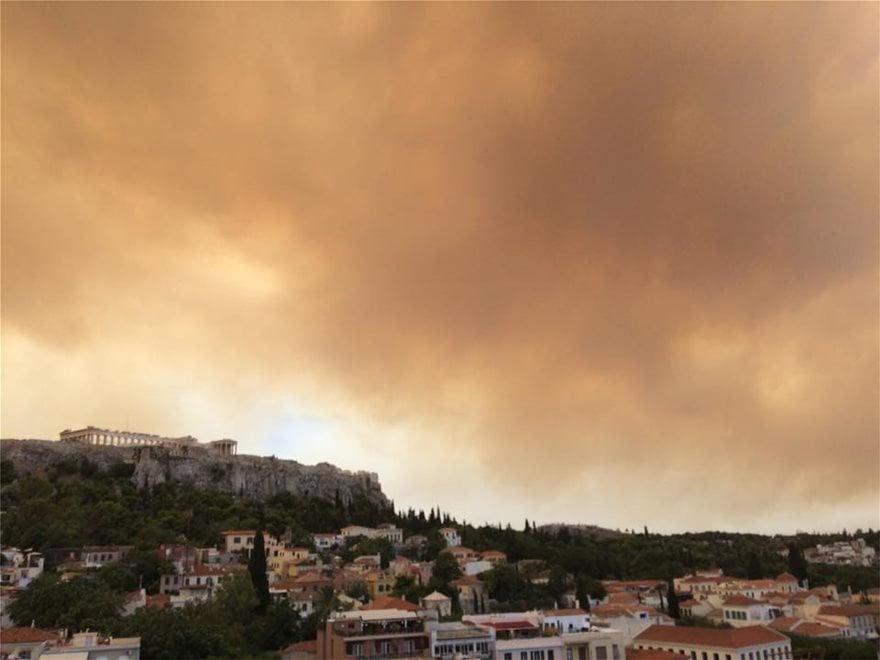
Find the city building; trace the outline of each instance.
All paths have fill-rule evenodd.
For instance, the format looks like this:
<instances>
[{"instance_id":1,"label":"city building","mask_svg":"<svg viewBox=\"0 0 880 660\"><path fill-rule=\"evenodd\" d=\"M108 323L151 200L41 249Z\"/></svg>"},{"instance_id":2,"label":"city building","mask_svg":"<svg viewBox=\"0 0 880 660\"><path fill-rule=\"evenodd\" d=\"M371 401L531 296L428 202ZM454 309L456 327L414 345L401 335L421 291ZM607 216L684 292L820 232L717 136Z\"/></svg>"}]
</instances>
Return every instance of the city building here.
<instances>
[{"instance_id":1,"label":"city building","mask_svg":"<svg viewBox=\"0 0 880 660\"><path fill-rule=\"evenodd\" d=\"M693 660L782 660L792 657L791 642L789 638L781 633L764 626L755 625L739 628L712 628L681 626L652 626L635 637L632 644L636 649L661 650L688 655Z\"/></svg>"}]
</instances>

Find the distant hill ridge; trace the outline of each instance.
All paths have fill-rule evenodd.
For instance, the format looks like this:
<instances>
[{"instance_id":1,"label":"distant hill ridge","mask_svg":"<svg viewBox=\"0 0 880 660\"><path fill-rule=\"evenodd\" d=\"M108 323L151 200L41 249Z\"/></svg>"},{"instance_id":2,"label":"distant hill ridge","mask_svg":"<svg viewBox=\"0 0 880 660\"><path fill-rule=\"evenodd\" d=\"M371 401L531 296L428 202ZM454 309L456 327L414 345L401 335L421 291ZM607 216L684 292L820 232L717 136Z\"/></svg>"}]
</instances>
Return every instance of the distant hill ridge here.
<instances>
[{"instance_id":1,"label":"distant hill ridge","mask_svg":"<svg viewBox=\"0 0 880 660\"><path fill-rule=\"evenodd\" d=\"M54 464L82 456L104 470L120 462L134 464L133 481L142 488L170 481L183 481L200 488L260 499L286 492L299 496L314 496L349 503L359 494L377 506L388 507L391 503L382 490L376 473L347 471L327 463L308 466L292 460L246 455L221 455L203 451L194 451L185 456L163 447L94 445L35 439L0 439L0 455L13 463L19 475L42 471Z\"/></svg>"}]
</instances>

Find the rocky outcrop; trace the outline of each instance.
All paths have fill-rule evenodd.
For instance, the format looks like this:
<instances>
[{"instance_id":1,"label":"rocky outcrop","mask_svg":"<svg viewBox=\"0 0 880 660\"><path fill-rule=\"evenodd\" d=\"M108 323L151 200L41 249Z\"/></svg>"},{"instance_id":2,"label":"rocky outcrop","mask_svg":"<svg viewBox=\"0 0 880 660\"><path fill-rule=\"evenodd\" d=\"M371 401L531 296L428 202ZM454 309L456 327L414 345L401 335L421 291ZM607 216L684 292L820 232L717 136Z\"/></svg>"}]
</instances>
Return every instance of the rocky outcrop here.
<instances>
[{"instance_id":1,"label":"rocky outcrop","mask_svg":"<svg viewBox=\"0 0 880 660\"><path fill-rule=\"evenodd\" d=\"M355 496L362 495L378 506L387 506L391 503L382 491L376 474L369 472L350 472L326 463L310 466L303 465L295 461L245 455L223 456L195 448L183 456L160 447L125 447L99 446L43 440L1 440L0 457L13 462L19 474L42 471L54 463L84 457L104 470L121 461L134 464L133 481L143 488L170 481L184 481L198 488L221 491L244 497L263 498L286 492L301 496L313 496L350 502Z\"/></svg>"}]
</instances>

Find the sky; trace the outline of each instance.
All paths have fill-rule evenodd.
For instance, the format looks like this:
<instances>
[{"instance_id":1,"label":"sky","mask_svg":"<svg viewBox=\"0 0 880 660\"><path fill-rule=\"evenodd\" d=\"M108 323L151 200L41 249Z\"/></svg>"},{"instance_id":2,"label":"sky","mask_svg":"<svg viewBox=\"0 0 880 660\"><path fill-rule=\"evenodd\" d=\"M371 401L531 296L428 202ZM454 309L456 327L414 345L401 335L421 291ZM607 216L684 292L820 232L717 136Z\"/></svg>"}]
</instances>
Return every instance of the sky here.
<instances>
[{"instance_id":1,"label":"sky","mask_svg":"<svg viewBox=\"0 0 880 660\"><path fill-rule=\"evenodd\" d=\"M880 449L878 76L880 5L873 3L2 3L2 437L57 438L60 430L90 425L202 439L236 438L241 452L375 471L397 507L440 508L470 522L571 522L625 529L787 532L880 527Z\"/></svg>"}]
</instances>

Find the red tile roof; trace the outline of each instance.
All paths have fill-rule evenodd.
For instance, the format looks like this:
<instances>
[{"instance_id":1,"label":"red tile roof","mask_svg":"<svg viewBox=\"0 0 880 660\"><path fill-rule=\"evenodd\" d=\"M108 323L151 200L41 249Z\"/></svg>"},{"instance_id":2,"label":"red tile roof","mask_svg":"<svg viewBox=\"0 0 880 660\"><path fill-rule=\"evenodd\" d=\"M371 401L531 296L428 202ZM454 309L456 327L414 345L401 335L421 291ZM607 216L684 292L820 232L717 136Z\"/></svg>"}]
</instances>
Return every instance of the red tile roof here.
<instances>
[{"instance_id":1,"label":"red tile roof","mask_svg":"<svg viewBox=\"0 0 880 660\"><path fill-rule=\"evenodd\" d=\"M171 598L169 594L158 594L154 595L146 595L146 606L149 607L164 608L169 606Z\"/></svg>"},{"instance_id":2,"label":"red tile roof","mask_svg":"<svg viewBox=\"0 0 880 660\"><path fill-rule=\"evenodd\" d=\"M814 622L804 622L792 628L791 632L801 635L820 637L825 636L836 636L840 635L840 628L831 625Z\"/></svg>"},{"instance_id":3,"label":"red tile roof","mask_svg":"<svg viewBox=\"0 0 880 660\"><path fill-rule=\"evenodd\" d=\"M783 572L776 577L776 582L793 582L797 583L798 581L796 577L790 573L787 572Z\"/></svg>"},{"instance_id":4,"label":"red tile roof","mask_svg":"<svg viewBox=\"0 0 880 660\"><path fill-rule=\"evenodd\" d=\"M763 601L758 600L742 595L735 595L727 598L723 601L723 605L728 606L746 606L759 604L763 604Z\"/></svg>"},{"instance_id":5,"label":"red tile roof","mask_svg":"<svg viewBox=\"0 0 880 660\"><path fill-rule=\"evenodd\" d=\"M367 610L395 609L414 612L420 610L419 606L402 599L390 596L386 596L381 598L376 599L365 605L360 609Z\"/></svg>"},{"instance_id":6,"label":"red tile roof","mask_svg":"<svg viewBox=\"0 0 880 660\"><path fill-rule=\"evenodd\" d=\"M735 649L755 645L788 641L788 637L772 629L762 626L748 626L740 628L710 628L679 626L665 626L654 625L633 638L640 642L668 642Z\"/></svg>"},{"instance_id":7,"label":"red tile roof","mask_svg":"<svg viewBox=\"0 0 880 660\"><path fill-rule=\"evenodd\" d=\"M544 615L555 616L583 616L587 614L583 609L577 608L561 608L559 609L544 610L543 613Z\"/></svg>"},{"instance_id":8,"label":"red tile roof","mask_svg":"<svg viewBox=\"0 0 880 660\"><path fill-rule=\"evenodd\" d=\"M778 617L770 622L769 627L778 630L789 630L801 620L797 617L793 617L781 616L783 617Z\"/></svg>"},{"instance_id":9,"label":"red tile roof","mask_svg":"<svg viewBox=\"0 0 880 660\"><path fill-rule=\"evenodd\" d=\"M23 627L12 627L0 629L0 639L4 644L23 643L37 643L47 641L58 641L61 637L56 633L38 628Z\"/></svg>"},{"instance_id":10,"label":"red tile roof","mask_svg":"<svg viewBox=\"0 0 880 660\"><path fill-rule=\"evenodd\" d=\"M295 651L310 653L317 653L317 640L304 640L292 644L282 650L282 653L287 652L297 652Z\"/></svg>"},{"instance_id":11,"label":"red tile roof","mask_svg":"<svg viewBox=\"0 0 880 660\"><path fill-rule=\"evenodd\" d=\"M831 616L843 616L847 617L860 616L871 616L876 614L876 609L869 606L849 605L821 605L817 614Z\"/></svg>"},{"instance_id":12,"label":"red tile roof","mask_svg":"<svg viewBox=\"0 0 880 660\"><path fill-rule=\"evenodd\" d=\"M664 650L635 649L627 647L625 657L629 660L689 660L689 656Z\"/></svg>"}]
</instances>

